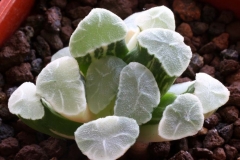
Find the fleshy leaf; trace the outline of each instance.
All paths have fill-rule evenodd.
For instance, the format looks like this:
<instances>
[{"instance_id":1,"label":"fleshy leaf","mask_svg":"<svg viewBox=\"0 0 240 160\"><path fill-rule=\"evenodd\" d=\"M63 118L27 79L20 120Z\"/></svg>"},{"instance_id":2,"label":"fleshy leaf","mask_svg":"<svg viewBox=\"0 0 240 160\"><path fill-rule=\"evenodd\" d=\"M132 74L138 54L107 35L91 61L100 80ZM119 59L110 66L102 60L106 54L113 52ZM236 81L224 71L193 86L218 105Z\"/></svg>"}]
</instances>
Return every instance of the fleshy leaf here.
<instances>
[{"instance_id":1,"label":"fleshy leaf","mask_svg":"<svg viewBox=\"0 0 240 160\"><path fill-rule=\"evenodd\" d=\"M114 108L114 115L121 116L123 116L135 119L139 125L148 122L152 117L151 112L152 114L153 108L154 108L159 104L160 100L160 92L156 82L155 79L150 71L144 66L136 62L133 62L128 65L122 69L120 76L120 79L118 91L117 98Z\"/></svg>"},{"instance_id":2,"label":"fleshy leaf","mask_svg":"<svg viewBox=\"0 0 240 160\"><path fill-rule=\"evenodd\" d=\"M179 95L185 93L189 93L194 91L194 87L195 81L190 81L188 82L180 83L172 85L168 91L169 93L173 93L177 95Z\"/></svg>"},{"instance_id":3,"label":"fleshy leaf","mask_svg":"<svg viewBox=\"0 0 240 160\"><path fill-rule=\"evenodd\" d=\"M65 56L72 57L71 53L70 52L69 47L66 47L62 49L57 52L51 57L51 61L53 61L57 59Z\"/></svg>"},{"instance_id":4,"label":"fleshy leaf","mask_svg":"<svg viewBox=\"0 0 240 160\"><path fill-rule=\"evenodd\" d=\"M127 29L122 19L113 13L105 9L96 8L91 11L88 16L87 16L81 21L76 29L71 36L70 41L69 48L70 46L70 51L73 57L77 58L78 62L79 62L80 68L85 76L87 69L92 61L99 59L107 55L114 55L121 58L127 54L128 50L124 40L127 33Z\"/></svg>"},{"instance_id":5,"label":"fleshy leaf","mask_svg":"<svg viewBox=\"0 0 240 160\"><path fill-rule=\"evenodd\" d=\"M137 26L139 26L141 30L144 30L154 28L160 28L169 29L174 31L175 29L175 21L173 12L168 8L164 6L160 6L158 7L154 7L150 9L145 11L136 18L136 22Z\"/></svg>"},{"instance_id":6,"label":"fleshy leaf","mask_svg":"<svg viewBox=\"0 0 240 160\"><path fill-rule=\"evenodd\" d=\"M78 146L83 154L87 155L89 159L96 160L111 160L116 159L123 155L135 142L139 134L139 127L134 119L129 118L125 117L110 116L98 119L84 124L77 129L75 133L75 139Z\"/></svg>"},{"instance_id":7,"label":"fleshy leaf","mask_svg":"<svg viewBox=\"0 0 240 160\"><path fill-rule=\"evenodd\" d=\"M48 64L41 72L36 80L37 94L44 98L49 103L53 110L54 110L63 116L72 120L77 121L81 118L81 114L87 110L86 105L85 90L83 82L81 81L81 77L77 62L74 58L70 57L62 57Z\"/></svg>"},{"instance_id":8,"label":"fleshy leaf","mask_svg":"<svg viewBox=\"0 0 240 160\"><path fill-rule=\"evenodd\" d=\"M179 76L184 72L188 65L190 61L192 54L190 47L186 45L183 41L183 37L179 34L171 30L156 28L145 30L138 35L138 46L123 59L128 63L134 61L140 63L147 67L153 74L158 84L161 94L164 95L168 90L178 76Z\"/></svg>"},{"instance_id":9,"label":"fleshy leaf","mask_svg":"<svg viewBox=\"0 0 240 160\"><path fill-rule=\"evenodd\" d=\"M120 73L122 69L126 64L122 59L115 57L111 56L107 56L107 57L97 60L90 65L87 72L86 81L86 90L87 100L88 106L91 111L96 114L98 113L106 107L116 96L118 89L119 79Z\"/></svg>"},{"instance_id":10,"label":"fleshy leaf","mask_svg":"<svg viewBox=\"0 0 240 160\"><path fill-rule=\"evenodd\" d=\"M8 106L11 113L15 114L24 118L27 119L35 120L40 119L44 116L44 109L40 101L41 97L36 94L36 87L33 83L27 82L25 82L14 91L9 99Z\"/></svg>"},{"instance_id":11,"label":"fleshy leaf","mask_svg":"<svg viewBox=\"0 0 240 160\"><path fill-rule=\"evenodd\" d=\"M202 105L200 101L196 96L189 93L179 95L173 103L167 106L163 113L163 116L159 124L158 132L161 137L168 140L175 140L194 135L202 128L204 119Z\"/></svg>"},{"instance_id":12,"label":"fleshy leaf","mask_svg":"<svg viewBox=\"0 0 240 160\"><path fill-rule=\"evenodd\" d=\"M61 138L75 139L74 138L74 133L78 127L82 125L81 123L76 122L69 120L52 110L48 103L43 99L41 99L42 104L44 109L44 116L40 119L34 120L26 119L20 116L19 118L26 124L32 128L38 131L54 137Z\"/></svg>"},{"instance_id":13,"label":"fleshy leaf","mask_svg":"<svg viewBox=\"0 0 240 160\"><path fill-rule=\"evenodd\" d=\"M221 82L207 74L203 73L197 73L196 76L196 81L194 86L195 88L194 94L199 98L202 104L203 108L203 113L205 114L213 111L217 109L223 105L228 101L230 93L228 90Z\"/></svg>"}]
</instances>

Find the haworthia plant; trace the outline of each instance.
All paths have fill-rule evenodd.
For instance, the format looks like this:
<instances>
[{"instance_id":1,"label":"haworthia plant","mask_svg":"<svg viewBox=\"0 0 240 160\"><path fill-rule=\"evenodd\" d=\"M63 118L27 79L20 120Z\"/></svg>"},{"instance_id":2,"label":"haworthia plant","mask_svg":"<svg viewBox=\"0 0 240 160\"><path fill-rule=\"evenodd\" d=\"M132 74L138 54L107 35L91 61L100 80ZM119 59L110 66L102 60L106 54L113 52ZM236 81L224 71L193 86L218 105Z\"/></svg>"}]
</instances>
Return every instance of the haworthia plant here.
<instances>
[{"instance_id":1,"label":"haworthia plant","mask_svg":"<svg viewBox=\"0 0 240 160\"><path fill-rule=\"evenodd\" d=\"M180 84L172 85L177 77L181 75L189 64L192 55L191 50L183 41L183 37L175 31L174 13L165 6L160 6L132 15L124 21L112 12L97 8L92 10L79 24L70 39L69 47L64 48L52 56L52 60L39 74L35 84L28 82L23 83L10 97L8 105L10 112L17 115L23 122L36 130L52 136L66 138L75 139L79 148L89 159L98 160L117 159L122 155L137 141L151 142L168 141L194 135L202 128L204 118L212 114L221 106L226 103L229 97L229 91L221 82L204 73L198 73L194 81Z\"/></svg>"}]
</instances>

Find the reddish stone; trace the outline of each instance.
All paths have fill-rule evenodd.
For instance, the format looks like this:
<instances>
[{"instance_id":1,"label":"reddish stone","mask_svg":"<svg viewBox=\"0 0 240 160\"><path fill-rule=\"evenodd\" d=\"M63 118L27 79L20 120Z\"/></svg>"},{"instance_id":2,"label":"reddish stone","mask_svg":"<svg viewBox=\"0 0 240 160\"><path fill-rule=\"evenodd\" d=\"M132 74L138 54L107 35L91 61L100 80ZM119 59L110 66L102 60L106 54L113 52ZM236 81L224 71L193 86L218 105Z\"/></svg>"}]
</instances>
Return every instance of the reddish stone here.
<instances>
[{"instance_id":1,"label":"reddish stone","mask_svg":"<svg viewBox=\"0 0 240 160\"><path fill-rule=\"evenodd\" d=\"M239 62L238 62L234 60L228 59L223 59L225 60L221 61L219 69L220 73L225 76L233 73L237 71L240 67Z\"/></svg>"},{"instance_id":2,"label":"reddish stone","mask_svg":"<svg viewBox=\"0 0 240 160\"><path fill-rule=\"evenodd\" d=\"M226 77L226 79L225 79L228 85L233 84L239 82L240 82L240 70L238 70L238 71Z\"/></svg>"},{"instance_id":3,"label":"reddish stone","mask_svg":"<svg viewBox=\"0 0 240 160\"><path fill-rule=\"evenodd\" d=\"M204 147L210 149L210 150L215 148L219 147L224 144L224 139L220 137L216 129L211 129L213 130L209 130L209 131L205 137L204 141L203 142Z\"/></svg>"},{"instance_id":4,"label":"reddish stone","mask_svg":"<svg viewBox=\"0 0 240 160\"><path fill-rule=\"evenodd\" d=\"M170 160L194 160L190 153L186 151L181 151L179 152L169 159Z\"/></svg>"},{"instance_id":5,"label":"reddish stone","mask_svg":"<svg viewBox=\"0 0 240 160\"><path fill-rule=\"evenodd\" d=\"M227 159L228 160L234 160L236 157L238 152L236 148L227 144L224 146L224 147Z\"/></svg>"},{"instance_id":6,"label":"reddish stone","mask_svg":"<svg viewBox=\"0 0 240 160\"><path fill-rule=\"evenodd\" d=\"M181 34L181 35L185 37L192 38L193 37L193 33L191 28L189 24L187 23L183 23L185 22L181 23L177 28L176 31Z\"/></svg>"},{"instance_id":7,"label":"reddish stone","mask_svg":"<svg viewBox=\"0 0 240 160\"><path fill-rule=\"evenodd\" d=\"M107 9L116 14L123 19L124 19L133 13L132 7L133 3L132 4L131 0L114 0L116 1L110 0L101 0L99 4L100 9L101 8L103 8Z\"/></svg>"},{"instance_id":8,"label":"reddish stone","mask_svg":"<svg viewBox=\"0 0 240 160\"><path fill-rule=\"evenodd\" d=\"M215 68L211 66L207 65L204 65L200 70L200 72L203 72L208 74L212 76L213 78L215 75Z\"/></svg>"},{"instance_id":9,"label":"reddish stone","mask_svg":"<svg viewBox=\"0 0 240 160\"><path fill-rule=\"evenodd\" d=\"M200 20L201 15L201 11L200 8L199 8L194 0L174 0L173 5L173 11L178 14L179 14L179 15L183 21L189 22L192 21L196 20Z\"/></svg>"},{"instance_id":10,"label":"reddish stone","mask_svg":"<svg viewBox=\"0 0 240 160\"><path fill-rule=\"evenodd\" d=\"M216 46L219 50L223 50L228 48L228 42L229 34L227 33L222 33L222 34L214 38L212 41Z\"/></svg>"},{"instance_id":11,"label":"reddish stone","mask_svg":"<svg viewBox=\"0 0 240 160\"><path fill-rule=\"evenodd\" d=\"M8 156L9 155L14 154L18 151L19 147L18 140L16 138L10 137L8 138L7 138L1 141L0 146L0 155Z\"/></svg>"},{"instance_id":12,"label":"reddish stone","mask_svg":"<svg viewBox=\"0 0 240 160\"><path fill-rule=\"evenodd\" d=\"M237 118L239 119L234 122L234 127L233 136L236 138L240 139L240 118Z\"/></svg>"},{"instance_id":13,"label":"reddish stone","mask_svg":"<svg viewBox=\"0 0 240 160\"><path fill-rule=\"evenodd\" d=\"M31 144L33 145L28 145L23 147L16 155L14 160L49 160L49 159L43 149L39 146L35 144Z\"/></svg>"},{"instance_id":14,"label":"reddish stone","mask_svg":"<svg viewBox=\"0 0 240 160\"><path fill-rule=\"evenodd\" d=\"M64 154L66 153L67 146L66 145L66 141L60 139L56 139L56 138L51 137L46 140L41 142L40 145L45 151L49 157L55 157L59 158L60 157Z\"/></svg>"},{"instance_id":15,"label":"reddish stone","mask_svg":"<svg viewBox=\"0 0 240 160\"><path fill-rule=\"evenodd\" d=\"M238 118L239 114L239 110L234 106L228 106L224 108L219 111L220 114L225 121L231 123L231 122L235 122Z\"/></svg>"},{"instance_id":16,"label":"reddish stone","mask_svg":"<svg viewBox=\"0 0 240 160\"><path fill-rule=\"evenodd\" d=\"M216 160L226 160L226 156L225 152L223 148L217 148L213 150L213 154L212 158Z\"/></svg>"},{"instance_id":17,"label":"reddish stone","mask_svg":"<svg viewBox=\"0 0 240 160\"><path fill-rule=\"evenodd\" d=\"M0 48L0 72L5 71L11 67L15 65L18 65L23 62L25 57L30 53L30 44L28 43L26 35L21 31L17 31L4 46Z\"/></svg>"},{"instance_id":18,"label":"reddish stone","mask_svg":"<svg viewBox=\"0 0 240 160\"><path fill-rule=\"evenodd\" d=\"M75 20L80 18L82 19L89 14L89 13L92 9L92 7L88 6L86 6L82 7L84 6L81 6L77 7L73 9L69 10L69 11L68 13L71 18Z\"/></svg>"},{"instance_id":19,"label":"reddish stone","mask_svg":"<svg viewBox=\"0 0 240 160\"><path fill-rule=\"evenodd\" d=\"M31 65L28 63L23 63L19 66L17 66L13 67L6 72L6 79L9 84L22 83L27 81L31 81L32 82L34 78L31 72Z\"/></svg>"}]
</instances>

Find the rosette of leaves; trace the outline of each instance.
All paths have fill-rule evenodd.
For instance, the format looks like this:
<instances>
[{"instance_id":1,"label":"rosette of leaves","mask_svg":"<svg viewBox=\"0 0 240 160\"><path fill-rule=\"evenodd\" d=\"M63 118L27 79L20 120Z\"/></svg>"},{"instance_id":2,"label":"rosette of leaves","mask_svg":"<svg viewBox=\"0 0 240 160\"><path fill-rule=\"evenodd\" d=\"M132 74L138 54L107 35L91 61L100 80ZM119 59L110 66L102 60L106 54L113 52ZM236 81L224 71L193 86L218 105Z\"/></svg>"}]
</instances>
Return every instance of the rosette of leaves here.
<instances>
[{"instance_id":1,"label":"rosette of leaves","mask_svg":"<svg viewBox=\"0 0 240 160\"><path fill-rule=\"evenodd\" d=\"M136 141L159 141L174 140L193 135L197 133L203 125L204 115L210 114L226 102L229 96L228 90L217 80L203 73L198 73L195 81L178 85L172 85L176 78L182 74L188 65L192 54L190 48L184 44L182 36L175 32L175 23L172 11L166 7L160 6L132 15L124 21L113 13L104 9L94 9L81 21L71 37L69 46L59 51L52 57L52 61L39 74L35 84L28 82L23 83L11 96L8 103L10 112L17 115L24 123L39 131L52 136L75 139L80 150L91 159L101 159L106 160L117 159L127 151ZM217 103L211 104L207 98L215 99Z\"/></svg>"}]
</instances>

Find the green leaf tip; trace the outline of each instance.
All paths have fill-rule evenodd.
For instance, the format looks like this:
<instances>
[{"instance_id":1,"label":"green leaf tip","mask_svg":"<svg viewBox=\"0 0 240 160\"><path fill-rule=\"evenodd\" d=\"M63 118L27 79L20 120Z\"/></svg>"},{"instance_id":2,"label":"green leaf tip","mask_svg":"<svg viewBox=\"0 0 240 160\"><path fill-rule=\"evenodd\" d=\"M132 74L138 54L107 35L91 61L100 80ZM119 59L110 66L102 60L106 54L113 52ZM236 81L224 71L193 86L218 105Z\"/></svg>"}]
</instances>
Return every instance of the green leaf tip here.
<instances>
[{"instance_id":1,"label":"green leaf tip","mask_svg":"<svg viewBox=\"0 0 240 160\"><path fill-rule=\"evenodd\" d=\"M139 63L135 62L132 62L122 69L120 76L120 80L118 90L117 99L114 108L114 115L119 116L123 116L135 119L139 125L140 125L149 121L152 117L151 112L152 114L153 108L154 108L159 104L160 100L160 92L157 84L153 75L152 74L146 67Z\"/></svg>"},{"instance_id":2,"label":"green leaf tip","mask_svg":"<svg viewBox=\"0 0 240 160\"><path fill-rule=\"evenodd\" d=\"M87 155L89 159L96 160L111 160L116 159L123 155L135 142L139 134L139 127L134 119L129 118L125 117L111 116L106 117L98 119L84 124L77 129L74 134L78 146L83 154Z\"/></svg>"},{"instance_id":3,"label":"green leaf tip","mask_svg":"<svg viewBox=\"0 0 240 160\"><path fill-rule=\"evenodd\" d=\"M163 116L159 123L158 132L159 136L163 138L164 139L171 140L175 140L194 135L202 128L204 120L202 105L200 101L196 96L189 93L179 95L173 103L167 106L163 113Z\"/></svg>"},{"instance_id":4,"label":"green leaf tip","mask_svg":"<svg viewBox=\"0 0 240 160\"><path fill-rule=\"evenodd\" d=\"M83 57L85 56L89 53L103 46L107 46L112 43L123 40L125 38L127 31L127 29L122 19L113 13L105 9L95 8L97 9L92 9L92 11L81 21L72 35L69 43L70 51L73 57Z\"/></svg>"},{"instance_id":5,"label":"green leaf tip","mask_svg":"<svg viewBox=\"0 0 240 160\"><path fill-rule=\"evenodd\" d=\"M25 82L15 90L9 99L8 105L9 109L10 112L26 119L34 120L41 119L44 115L44 109L40 101L41 97L36 94L36 87L33 83L29 82Z\"/></svg>"}]
</instances>

